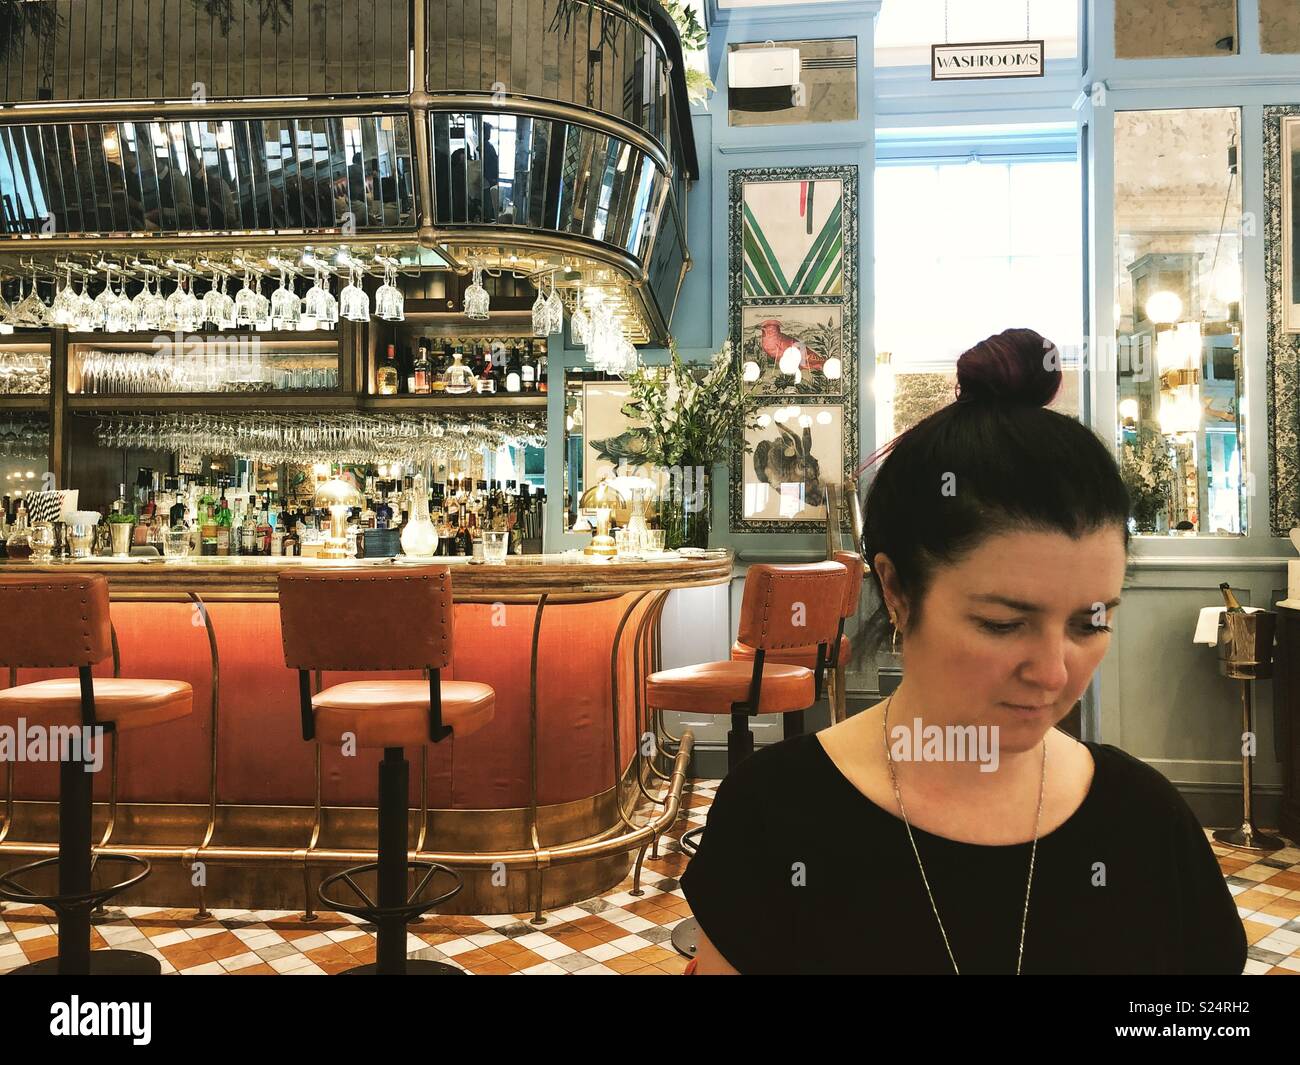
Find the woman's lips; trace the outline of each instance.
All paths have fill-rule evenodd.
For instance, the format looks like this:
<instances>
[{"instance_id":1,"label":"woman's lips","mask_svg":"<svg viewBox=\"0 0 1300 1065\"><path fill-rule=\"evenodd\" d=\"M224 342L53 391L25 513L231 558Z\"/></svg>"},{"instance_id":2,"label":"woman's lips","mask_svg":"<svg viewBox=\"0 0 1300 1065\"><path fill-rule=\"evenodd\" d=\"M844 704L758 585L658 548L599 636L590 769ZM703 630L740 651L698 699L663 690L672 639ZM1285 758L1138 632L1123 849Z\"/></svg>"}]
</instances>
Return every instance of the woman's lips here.
<instances>
[{"instance_id":1,"label":"woman's lips","mask_svg":"<svg viewBox=\"0 0 1300 1065\"><path fill-rule=\"evenodd\" d=\"M1050 709L1052 704L1046 704L1024 705L1009 703L1002 703L1008 707L1026 713L1044 711Z\"/></svg>"}]
</instances>

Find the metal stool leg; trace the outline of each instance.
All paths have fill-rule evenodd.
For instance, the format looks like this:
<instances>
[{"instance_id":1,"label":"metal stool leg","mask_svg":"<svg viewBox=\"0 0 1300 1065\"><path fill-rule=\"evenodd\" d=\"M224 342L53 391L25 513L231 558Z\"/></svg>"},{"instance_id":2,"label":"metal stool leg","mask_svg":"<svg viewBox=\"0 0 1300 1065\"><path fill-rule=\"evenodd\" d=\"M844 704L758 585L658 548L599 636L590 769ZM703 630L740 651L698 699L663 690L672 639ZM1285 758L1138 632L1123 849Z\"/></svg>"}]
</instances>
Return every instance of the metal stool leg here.
<instances>
[{"instance_id":1,"label":"metal stool leg","mask_svg":"<svg viewBox=\"0 0 1300 1065\"><path fill-rule=\"evenodd\" d=\"M672 930L671 941L675 949L684 956L691 958L696 957L701 929L697 920L692 917L680 921ZM679 844L684 853L694 855L698 847L698 838L703 834L705 825L686 831L680 838Z\"/></svg>"},{"instance_id":2,"label":"metal stool leg","mask_svg":"<svg viewBox=\"0 0 1300 1065\"><path fill-rule=\"evenodd\" d=\"M94 860L92 852L93 778L83 760L67 758L60 765L59 858L47 859L13 870L0 879L0 888L10 900L46 905L56 913L58 924L58 956L13 969L13 975L158 975L162 970L157 958L142 952L123 950L91 950L91 910L102 902L140 882L149 874L149 864L142 859L126 856L102 856L100 862L131 864L143 870L127 880L95 889L92 884ZM57 863L58 895L39 895L21 883L24 874Z\"/></svg>"},{"instance_id":3,"label":"metal stool leg","mask_svg":"<svg viewBox=\"0 0 1300 1065\"><path fill-rule=\"evenodd\" d=\"M753 735L749 727L748 713L743 712L732 712L732 726L728 733L728 770L732 769L743 759L753 753Z\"/></svg>"},{"instance_id":4,"label":"metal stool leg","mask_svg":"<svg viewBox=\"0 0 1300 1065\"><path fill-rule=\"evenodd\" d=\"M357 867L325 879L319 890L322 901L344 912L359 913L373 921L377 928L376 962L346 970L344 975L464 975L464 971L453 965L425 959L408 959L406 955L407 924L424 911L454 895L460 890L459 878L455 889L422 905L411 902L437 870L451 871L430 863L409 863L408 858L408 812L409 766L400 747L386 748L379 768L378 861L375 865ZM324 893L334 881L342 878L350 882L351 874L372 868L376 871L378 891L375 905L364 908L337 905ZM413 895L407 892L407 873L412 864L427 871L424 879Z\"/></svg>"},{"instance_id":5,"label":"metal stool leg","mask_svg":"<svg viewBox=\"0 0 1300 1065\"><path fill-rule=\"evenodd\" d=\"M91 890L91 847L93 779L82 761L67 759L60 764L60 808L58 883L59 894L66 896L84 895ZM58 970L60 974L86 974L90 968L90 912L87 907L77 906L58 913Z\"/></svg>"}]
</instances>

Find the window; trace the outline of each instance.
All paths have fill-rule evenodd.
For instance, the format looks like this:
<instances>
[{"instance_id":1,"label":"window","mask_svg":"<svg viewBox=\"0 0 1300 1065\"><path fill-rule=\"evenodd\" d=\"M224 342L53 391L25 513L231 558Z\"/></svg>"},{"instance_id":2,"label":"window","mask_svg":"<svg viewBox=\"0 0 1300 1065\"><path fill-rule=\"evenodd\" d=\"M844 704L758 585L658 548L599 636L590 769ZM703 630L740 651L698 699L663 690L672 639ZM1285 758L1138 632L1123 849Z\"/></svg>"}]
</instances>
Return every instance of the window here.
<instances>
[{"instance_id":1,"label":"window","mask_svg":"<svg viewBox=\"0 0 1300 1065\"><path fill-rule=\"evenodd\" d=\"M1010 327L1032 327L1059 346L1067 373L1054 407L1077 416L1081 410L1078 354L1082 338L1082 217L1078 162L1025 156L1024 161L911 163L880 167L875 174L875 314L877 447L953 398L956 357L979 340Z\"/></svg>"},{"instance_id":2,"label":"window","mask_svg":"<svg viewBox=\"0 0 1300 1065\"><path fill-rule=\"evenodd\" d=\"M1028 5L1028 39L1044 39L1047 59L1071 58L1077 55L1078 0L1028 0L981 0L884 0L877 24L875 39L876 66L928 66L930 62L930 45L937 43L1012 41L1026 39L1026 9Z\"/></svg>"}]
</instances>

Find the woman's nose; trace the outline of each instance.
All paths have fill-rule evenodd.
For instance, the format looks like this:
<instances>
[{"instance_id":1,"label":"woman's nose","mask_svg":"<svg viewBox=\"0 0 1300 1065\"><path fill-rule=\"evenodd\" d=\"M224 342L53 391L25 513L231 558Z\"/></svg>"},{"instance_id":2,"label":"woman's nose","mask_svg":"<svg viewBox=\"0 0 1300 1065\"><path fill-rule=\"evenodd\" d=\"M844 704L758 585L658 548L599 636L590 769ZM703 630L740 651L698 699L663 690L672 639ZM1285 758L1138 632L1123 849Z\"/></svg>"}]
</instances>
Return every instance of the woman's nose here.
<instances>
[{"instance_id":1,"label":"woman's nose","mask_svg":"<svg viewBox=\"0 0 1300 1065\"><path fill-rule=\"evenodd\" d=\"M1067 642L1064 636L1044 635L1034 642L1029 659L1023 665L1020 671L1021 679L1045 691L1055 692L1065 687L1069 674L1066 661Z\"/></svg>"}]
</instances>

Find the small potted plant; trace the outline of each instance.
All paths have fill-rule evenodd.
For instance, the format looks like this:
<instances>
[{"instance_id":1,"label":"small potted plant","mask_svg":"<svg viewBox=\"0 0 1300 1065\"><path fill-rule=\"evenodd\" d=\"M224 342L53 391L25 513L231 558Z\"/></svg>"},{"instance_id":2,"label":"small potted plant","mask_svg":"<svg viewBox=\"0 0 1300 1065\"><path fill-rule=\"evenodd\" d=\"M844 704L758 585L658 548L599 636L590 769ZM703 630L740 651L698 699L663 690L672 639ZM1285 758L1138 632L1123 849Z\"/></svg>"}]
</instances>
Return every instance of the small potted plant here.
<instances>
[{"instance_id":1,"label":"small potted plant","mask_svg":"<svg viewBox=\"0 0 1300 1065\"><path fill-rule=\"evenodd\" d=\"M110 532L113 556L125 557L130 555L132 537L135 520L133 515L128 512L114 512L108 514L106 518Z\"/></svg>"}]
</instances>

